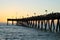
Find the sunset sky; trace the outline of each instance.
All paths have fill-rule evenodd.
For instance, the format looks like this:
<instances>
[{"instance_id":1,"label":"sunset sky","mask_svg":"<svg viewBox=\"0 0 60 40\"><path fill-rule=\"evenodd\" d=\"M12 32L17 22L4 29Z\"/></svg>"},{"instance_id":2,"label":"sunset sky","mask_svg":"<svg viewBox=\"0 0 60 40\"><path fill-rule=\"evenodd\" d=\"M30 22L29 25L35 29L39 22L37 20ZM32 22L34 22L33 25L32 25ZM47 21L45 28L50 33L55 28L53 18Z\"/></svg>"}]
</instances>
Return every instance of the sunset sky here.
<instances>
[{"instance_id":1,"label":"sunset sky","mask_svg":"<svg viewBox=\"0 0 60 40\"><path fill-rule=\"evenodd\" d=\"M41 14L45 14L45 10L48 10L48 13L51 13L53 11L53 12L60 12L60 0L0 0L0 22L6 22L7 18L16 18L16 16L17 16L17 18L21 18L22 16L27 17L27 13L29 16L34 16L34 13L36 13L36 15L41 15ZM16 15L17 14L17 15Z\"/></svg>"}]
</instances>

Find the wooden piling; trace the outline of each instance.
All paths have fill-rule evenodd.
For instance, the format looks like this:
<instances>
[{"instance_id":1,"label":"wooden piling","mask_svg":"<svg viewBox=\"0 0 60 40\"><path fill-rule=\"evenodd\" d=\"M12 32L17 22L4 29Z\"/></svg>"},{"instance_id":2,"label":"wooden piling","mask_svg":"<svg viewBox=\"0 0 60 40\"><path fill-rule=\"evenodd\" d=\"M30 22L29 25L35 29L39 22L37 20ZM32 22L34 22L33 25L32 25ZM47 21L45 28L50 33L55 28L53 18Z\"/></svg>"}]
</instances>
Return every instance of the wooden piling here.
<instances>
[{"instance_id":1,"label":"wooden piling","mask_svg":"<svg viewBox=\"0 0 60 40\"><path fill-rule=\"evenodd\" d=\"M30 26L30 20L29 22L29 28Z\"/></svg>"},{"instance_id":2,"label":"wooden piling","mask_svg":"<svg viewBox=\"0 0 60 40\"><path fill-rule=\"evenodd\" d=\"M58 31L59 21L59 19L57 19L57 21L56 32Z\"/></svg>"},{"instance_id":3,"label":"wooden piling","mask_svg":"<svg viewBox=\"0 0 60 40\"><path fill-rule=\"evenodd\" d=\"M38 30L40 27L40 21L38 19Z\"/></svg>"},{"instance_id":4,"label":"wooden piling","mask_svg":"<svg viewBox=\"0 0 60 40\"><path fill-rule=\"evenodd\" d=\"M54 20L51 20L51 26L50 31L53 31L55 29L54 24Z\"/></svg>"},{"instance_id":5,"label":"wooden piling","mask_svg":"<svg viewBox=\"0 0 60 40\"><path fill-rule=\"evenodd\" d=\"M35 28L37 28L37 19L35 22Z\"/></svg>"},{"instance_id":6,"label":"wooden piling","mask_svg":"<svg viewBox=\"0 0 60 40\"><path fill-rule=\"evenodd\" d=\"M12 20L12 26L14 24Z\"/></svg>"},{"instance_id":7,"label":"wooden piling","mask_svg":"<svg viewBox=\"0 0 60 40\"><path fill-rule=\"evenodd\" d=\"M47 20L44 20L45 30L47 29Z\"/></svg>"},{"instance_id":8,"label":"wooden piling","mask_svg":"<svg viewBox=\"0 0 60 40\"><path fill-rule=\"evenodd\" d=\"M53 31L55 31L55 24L53 19Z\"/></svg>"},{"instance_id":9,"label":"wooden piling","mask_svg":"<svg viewBox=\"0 0 60 40\"><path fill-rule=\"evenodd\" d=\"M60 18L59 20L59 33L60 31Z\"/></svg>"},{"instance_id":10,"label":"wooden piling","mask_svg":"<svg viewBox=\"0 0 60 40\"><path fill-rule=\"evenodd\" d=\"M43 21L41 19L41 31L43 28Z\"/></svg>"},{"instance_id":11,"label":"wooden piling","mask_svg":"<svg viewBox=\"0 0 60 40\"><path fill-rule=\"evenodd\" d=\"M48 29L50 32L51 30L50 21L48 20L47 19Z\"/></svg>"},{"instance_id":12,"label":"wooden piling","mask_svg":"<svg viewBox=\"0 0 60 40\"><path fill-rule=\"evenodd\" d=\"M32 20L31 22L31 28L32 26Z\"/></svg>"}]
</instances>

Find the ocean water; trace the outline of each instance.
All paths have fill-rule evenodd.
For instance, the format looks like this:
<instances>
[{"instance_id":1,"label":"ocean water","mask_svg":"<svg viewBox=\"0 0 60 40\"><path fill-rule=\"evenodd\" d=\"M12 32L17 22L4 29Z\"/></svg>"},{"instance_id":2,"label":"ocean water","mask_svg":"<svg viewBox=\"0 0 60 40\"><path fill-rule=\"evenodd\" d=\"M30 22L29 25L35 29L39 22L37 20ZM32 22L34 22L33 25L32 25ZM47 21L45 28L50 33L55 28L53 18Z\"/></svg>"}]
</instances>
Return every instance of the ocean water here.
<instances>
[{"instance_id":1,"label":"ocean water","mask_svg":"<svg viewBox=\"0 0 60 40\"><path fill-rule=\"evenodd\" d=\"M41 31L37 29L31 28L20 26L15 26L9 25L11 26L5 26L7 25L3 26L1 24L0 29L0 40L60 40L60 32L55 33L53 32L47 32Z\"/></svg>"}]
</instances>

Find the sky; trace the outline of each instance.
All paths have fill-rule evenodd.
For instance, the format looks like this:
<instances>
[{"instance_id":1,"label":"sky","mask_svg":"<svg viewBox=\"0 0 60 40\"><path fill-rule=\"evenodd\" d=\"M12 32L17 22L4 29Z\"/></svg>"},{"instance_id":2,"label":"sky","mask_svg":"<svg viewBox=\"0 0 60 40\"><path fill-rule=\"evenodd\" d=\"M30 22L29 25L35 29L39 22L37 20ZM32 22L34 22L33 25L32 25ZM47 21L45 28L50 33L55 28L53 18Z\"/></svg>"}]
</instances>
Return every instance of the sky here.
<instances>
[{"instance_id":1,"label":"sky","mask_svg":"<svg viewBox=\"0 0 60 40\"><path fill-rule=\"evenodd\" d=\"M36 15L41 15L46 14L45 10L47 10L47 13L51 13L52 11L55 12L60 12L60 0L0 0L0 22L6 22L7 18L17 18L15 17L20 18L22 18L22 16L27 17L28 17L27 15L28 13L29 17L31 17L29 16L34 16L34 13L36 13Z\"/></svg>"}]
</instances>

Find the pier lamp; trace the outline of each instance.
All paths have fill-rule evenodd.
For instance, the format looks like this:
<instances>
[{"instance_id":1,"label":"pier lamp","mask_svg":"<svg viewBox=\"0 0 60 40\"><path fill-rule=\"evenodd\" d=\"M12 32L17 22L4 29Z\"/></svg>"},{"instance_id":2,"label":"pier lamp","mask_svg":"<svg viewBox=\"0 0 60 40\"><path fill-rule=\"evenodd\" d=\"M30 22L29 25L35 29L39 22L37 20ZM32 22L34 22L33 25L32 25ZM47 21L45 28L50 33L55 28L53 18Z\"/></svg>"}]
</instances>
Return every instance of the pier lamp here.
<instances>
[{"instance_id":1,"label":"pier lamp","mask_svg":"<svg viewBox=\"0 0 60 40\"><path fill-rule=\"evenodd\" d=\"M16 13L16 20L17 18L17 11Z\"/></svg>"},{"instance_id":2,"label":"pier lamp","mask_svg":"<svg viewBox=\"0 0 60 40\"><path fill-rule=\"evenodd\" d=\"M45 11L47 15L47 10L45 10Z\"/></svg>"},{"instance_id":3,"label":"pier lamp","mask_svg":"<svg viewBox=\"0 0 60 40\"><path fill-rule=\"evenodd\" d=\"M36 13L34 13L34 16L36 16Z\"/></svg>"},{"instance_id":4,"label":"pier lamp","mask_svg":"<svg viewBox=\"0 0 60 40\"><path fill-rule=\"evenodd\" d=\"M28 17L29 17L28 13L27 16Z\"/></svg>"},{"instance_id":5,"label":"pier lamp","mask_svg":"<svg viewBox=\"0 0 60 40\"><path fill-rule=\"evenodd\" d=\"M24 16L21 17L24 18Z\"/></svg>"}]
</instances>

